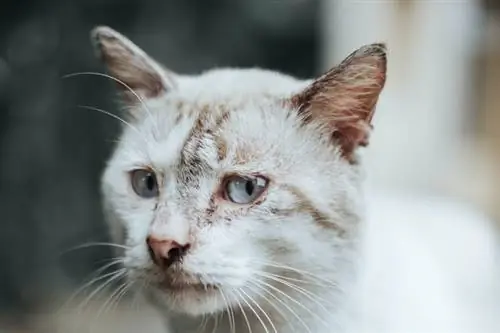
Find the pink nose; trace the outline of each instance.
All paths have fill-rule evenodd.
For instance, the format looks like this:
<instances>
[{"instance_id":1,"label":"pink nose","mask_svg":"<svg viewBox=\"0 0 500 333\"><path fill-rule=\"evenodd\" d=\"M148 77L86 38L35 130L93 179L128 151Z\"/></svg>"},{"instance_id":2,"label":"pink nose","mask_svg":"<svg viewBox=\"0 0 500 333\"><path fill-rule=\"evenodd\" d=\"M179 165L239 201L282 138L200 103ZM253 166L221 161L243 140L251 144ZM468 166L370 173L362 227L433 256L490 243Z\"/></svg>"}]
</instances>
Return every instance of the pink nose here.
<instances>
[{"instance_id":1,"label":"pink nose","mask_svg":"<svg viewBox=\"0 0 500 333\"><path fill-rule=\"evenodd\" d=\"M159 266L163 268L167 268L176 262L179 262L189 249L190 244L182 245L175 241L171 239L157 238L153 236L149 236L146 240L147 245L150 256L154 263Z\"/></svg>"}]
</instances>

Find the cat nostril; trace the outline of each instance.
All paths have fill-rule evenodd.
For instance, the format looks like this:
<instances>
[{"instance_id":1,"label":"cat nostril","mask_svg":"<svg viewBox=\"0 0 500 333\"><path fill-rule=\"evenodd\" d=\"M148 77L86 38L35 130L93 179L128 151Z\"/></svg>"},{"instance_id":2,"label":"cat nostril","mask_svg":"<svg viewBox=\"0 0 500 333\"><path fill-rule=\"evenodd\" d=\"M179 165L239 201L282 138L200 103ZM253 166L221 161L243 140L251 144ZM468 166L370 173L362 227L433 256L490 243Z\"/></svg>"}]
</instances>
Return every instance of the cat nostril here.
<instances>
[{"instance_id":1,"label":"cat nostril","mask_svg":"<svg viewBox=\"0 0 500 333\"><path fill-rule=\"evenodd\" d=\"M191 244L182 245L173 240L163 239L159 239L149 236L146 241L148 249L149 254L154 263L165 268L167 268L172 265L172 264L181 260L188 250Z\"/></svg>"},{"instance_id":2,"label":"cat nostril","mask_svg":"<svg viewBox=\"0 0 500 333\"><path fill-rule=\"evenodd\" d=\"M190 246L190 244L183 245L183 246L179 244L176 244L177 246L170 249L167 254L168 259L171 263L170 264L181 260L188 250Z\"/></svg>"},{"instance_id":3,"label":"cat nostril","mask_svg":"<svg viewBox=\"0 0 500 333\"><path fill-rule=\"evenodd\" d=\"M181 245L175 242L175 246L170 249L167 253L167 257L163 259L164 265L166 267L168 267L177 262L181 261L182 257L183 258L190 246L189 244L183 245Z\"/></svg>"},{"instance_id":4,"label":"cat nostril","mask_svg":"<svg viewBox=\"0 0 500 333\"><path fill-rule=\"evenodd\" d=\"M182 255L182 248L180 247L176 247L174 248L173 248L168 251L167 258L171 261L175 262L175 261L179 260Z\"/></svg>"}]
</instances>

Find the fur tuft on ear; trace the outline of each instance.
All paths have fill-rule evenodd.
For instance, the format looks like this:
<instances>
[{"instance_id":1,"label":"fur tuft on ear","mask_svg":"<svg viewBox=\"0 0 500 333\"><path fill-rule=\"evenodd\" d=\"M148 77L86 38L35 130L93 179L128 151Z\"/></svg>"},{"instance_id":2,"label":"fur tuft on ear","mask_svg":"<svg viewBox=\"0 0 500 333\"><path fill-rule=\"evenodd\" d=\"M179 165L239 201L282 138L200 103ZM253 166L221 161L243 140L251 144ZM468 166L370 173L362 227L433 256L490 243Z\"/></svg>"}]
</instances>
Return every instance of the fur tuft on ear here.
<instances>
[{"instance_id":1,"label":"fur tuft on ear","mask_svg":"<svg viewBox=\"0 0 500 333\"><path fill-rule=\"evenodd\" d=\"M116 79L120 81L119 88L131 102L137 99L130 90L131 89L141 97L151 98L159 96L175 86L175 75L162 68L157 62L150 57L136 45L127 38L111 28L104 26L98 26L91 31L91 39L99 58L103 61L111 75Z\"/></svg>"},{"instance_id":2,"label":"fur tuft on ear","mask_svg":"<svg viewBox=\"0 0 500 333\"><path fill-rule=\"evenodd\" d=\"M379 96L384 86L386 78L386 44L379 43L364 46L350 54L341 64L333 68L317 79L304 90L291 98L291 104L304 118L305 122L315 121L326 125L334 142L340 146L343 154L349 161L353 163L353 153L357 147L368 145L371 128L371 123Z\"/></svg>"}]
</instances>

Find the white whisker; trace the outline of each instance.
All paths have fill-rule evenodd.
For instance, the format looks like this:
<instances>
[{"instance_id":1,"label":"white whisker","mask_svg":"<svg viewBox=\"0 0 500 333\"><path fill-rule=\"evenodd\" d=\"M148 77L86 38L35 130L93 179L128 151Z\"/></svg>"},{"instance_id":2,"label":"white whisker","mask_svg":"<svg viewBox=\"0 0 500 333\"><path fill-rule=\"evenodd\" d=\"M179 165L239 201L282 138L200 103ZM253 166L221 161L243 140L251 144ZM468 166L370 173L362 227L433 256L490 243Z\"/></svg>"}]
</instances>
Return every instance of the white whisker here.
<instances>
[{"instance_id":1,"label":"white whisker","mask_svg":"<svg viewBox=\"0 0 500 333\"><path fill-rule=\"evenodd\" d=\"M233 310L228 301L222 289L219 289L220 294L223 299L226 308L225 312L226 311L228 315L228 319L230 331L230 333L234 333L235 331L235 323L234 314Z\"/></svg>"},{"instance_id":2,"label":"white whisker","mask_svg":"<svg viewBox=\"0 0 500 333\"><path fill-rule=\"evenodd\" d=\"M135 96L145 110L149 117L153 120L153 118L152 114L150 110L142 97L134 90L131 87L121 80L111 75L103 73L95 72L78 72L74 73L68 74L62 77L63 79L84 75L91 75L103 77L114 81L118 83L124 87ZM153 121L154 124L156 129L157 133L159 133L159 130L156 123Z\"/></svg>"},{"instance_id":3,"label":"white whisker","mask_svg":"<svg viewBox=\"0 0 500 333\"><path fill-rule=\"evenodd\" d=\"M71 302L77 296L84 290L89 287L93 284L114 274L115 274L115 271L108 273L101 276L98 276L92 279L80 287L69 297L67 301L65 301L61 308L62 309L63 308ZM93 275L98 274L110 267L114 265L122 263L123 259L119 258L114 260L113 260L109 263L97 269L93 274Z\"/></svg>"},{"instance_id":4,"label":"white whisker","mask_svg":"<svg viewBox=\"0 0 500 333\"><path fill-rule=\"evenodd\" d=\"M308 312L310 314L315 317L319 320L326 326L328 327L328 323L324 321L324 319L320 317L315 313L298 301L284 292L268 283L263 281L260 281L260 283L275 291L285 297L289 300Z\"/></svg>"},{"instance_id":5,"label":"white whisker","mask_svg":"<svg viewBox=\"0 0 500 333\"><path fill-rule=\"evenodd\" d=\"M206 314L205 313L202 317L202 319L196 331L197 332L203 332L207 324L208 320L208 318Z\"/></svg>"},{"instance_id":6,"label":"white whisker","mask_svg":"<svg viewBox=\"0 0 500 333\"><path fill-rule=\"evenodd\" d=\"M121 293L122 289L126 288L127 287L127 283L125 282L117 287L109 296L107 300L101 305L95 318L96 322L104 312L109 310L113 301L114 297Z\"/></svg>"},{"instance_id":7,"label":"white whisker","mask_svg":"<svg viewBox=\"0 0 500 333\"><path fill-rule=\"evenodd\" d=\"M214 325L212 331L212 333L215 333L217 329L219 324L219 320L220 314L217 314L215 317Z\"/></svg>"},{"instance_id":8,"label":"white whisker","mask_svg":"<svg viewBox=\"0 0 500 333\"><path fill-rule=\"evenodd\" d=\"M84 308L96 294L102 290L111 283L125 274L126 270L125 269L122 269L115 271L111 277L109 278L92 292L81 304L80 307L79 305L80 310Z\"/></svg>"},{"instance_id":9,"label":"white whisker","mask_svg":"<svg viewBox=\"0 0 500 333\"><path fill-rule=\"evenodd\" d=\"M304 327L308 332L308 333L312 333L312 332L309 327L299 315L285 302L279 298L271 292L266 288L265 288L260 284L263 282L255 280L257 281L253 281L254 286L255 286L260 289L267 293L278 302L284 306Z\"/></svg>"},{"instance_id":10,"label":"white whisker","mask_svg":"<svg viewBox=\"0 0 500 333\"><path fill-rule=\"evenodd\" d=\"M319 301L323 301L327 304L329 303L327 302L318 296L307 290L297 285L284 280L278 277L272 276L270 276L265 273L259 272L261 273L256 273L259 275L263 277L282 284L298 292L306 297L318 305L321 309L325 311L325 313L329 313L330 311Z\"/></svg>"},{"instance_id":11,"label":"white whisker","mask_svg":"<svg viewBox=\"0 0 500 333\"><path fill-rule=\"evenodd\" d=\"M255 261L256 263L261 264L265 266L291 271L301 275L304 277L309 277L316 280L323 282L333 287L338 287L337 283L336 283L325 278L312 273L307 271L302 270L289 266L269 261Z\"/></svg>"},{"instance_id":12,"label":"white whisker","mask_svg":"<svg viewBox=\"0 0 500 333\"><path fill-rule=\"evenodd\" d=\"M277 333L277 330L274 324L268 315L256 301L241 288L239 290L261 311L268 321L273 329L275 333ZM250 304L247 305L253 310L258 319L259 320L266 331L268 333L267 325L265 325L260 317Z\"/></svg>"},{"instance_id":13,"label":"white whisker","mask_svg":"<svg viewBox=\"0 0 500 333\"><path fill-rule=\"evenodd\" d=\"M146 138L142 132L136 127L122 118L112 113L102 109L96 107L83 105L77 105L77 107L90 110L99 112L109 116L117 120L118 120L130 128L141 137L142 141L143 139L146 144L148 144L148 142Z\"/></svg>"},{"instance_id":14,"label":"white whisker","mask_svg":"<svg viewBox=\"0 0 500 333\"><path fill-rule=\"evenodd\" d=\"M281 308L280 308L273 302L264 294L255 289L254 289L249 286L246 287L270 304L279 314L282 318L288 321L288 318ZM255 285L255 281L253 284L251 280L250 282L251 286L252 286L259 287ZM263 286L258 289L263 290Z\"/></svg>"},{"instance_id":15,"label":"white whisker","mask_svg":"<svg viewBox=\"0 0 500 333\"><path fill-rule=\"evenodd\" d=\"M252 333L252 331L250 323L246 313L242 305L241 304L240 300L237 298L235 298L238 304L238 306L243 316L248 329L248 332L251 333ZM235 289L234 291L236 291Z\"/></svg>"},{"instance_id":16,"label":"white whisker","mask_svg":"<svg viewBox=\"0 0 500 333\"><path fill-rule=\"evenodd\" d=\"M299 283L304 284L320 286L330 286L326 284L321 282L317 282L309 279L310 280L294 278L287 276L273 273L267 272L265 273L268 274L271 276L277 277L282 279L285 280Z\"/></svg>"},{"instance_id":17,"label":"white whisker","mask_svg":"<svg viewBox=\"0 0 500 333\"><path fill-rule=\"evenodd\" d=\"M129 247L124 245L114 243L102 242L91 242L83 244L71 248L61 253L64 254L77 250L82 249L93 247L100 246L114 247L124 249L129 249Z\"/></svg>"},{"instance_id":18,"label":"white whisker","mask_svg":"<svg viewBox=\"0 0 500 333\"><path fill-rule=\"evenodd\" d=\"M116 310L116 309L121 301L121 300L126 294L128 292L131 290L134 283L130 281L128 281L127 280L126 285L122 290L117 296L115 300L114 304L112 307L113 309L111 310Z\"/></svg>"}]
</instances>

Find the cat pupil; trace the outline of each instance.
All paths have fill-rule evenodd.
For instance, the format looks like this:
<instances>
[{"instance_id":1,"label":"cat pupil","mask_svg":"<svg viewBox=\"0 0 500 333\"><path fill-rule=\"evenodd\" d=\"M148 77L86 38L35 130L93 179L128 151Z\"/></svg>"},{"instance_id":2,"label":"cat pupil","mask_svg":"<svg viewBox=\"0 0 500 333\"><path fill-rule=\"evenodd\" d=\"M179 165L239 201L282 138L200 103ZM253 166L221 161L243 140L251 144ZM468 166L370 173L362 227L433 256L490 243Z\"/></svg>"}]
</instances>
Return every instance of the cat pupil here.
<instances>
[{"instance_id":1,"label":"cat pupil","mask_svg":"<svg viewBox=\"0 0 500 333\"><path fill-rule=\"evenodd\" d=\"M155 184L154 178L153 178L151 174L148 174L146 177L146 185L149 191L150 189L150 191L154 190Z\"/></svg>"},{"instance_id":2,"label":"cat pupil","mask_svg":"<svg viewBox=\"0 0 500 333\"><path fill-rule=\"evenodd\" d=\"M225 192L225 197L229 200L235 203L244 204L248 204L252 202L260 196L264 191L266 187L267 181L262 177L240 177L236 176L229 179L224 190Z\"/></svg>"},{"instance_id":3,"label":"cat pupil","mask_svg":"<svg viewBox=\"0 0 500 333\"><path fill-rule=\"evenodd\" d=\"M246 181L245 188L246 192L250 197L253 193L254 191L254 185L253 181L247 180L249 181Z\"/></svg>"}]
</instances>

